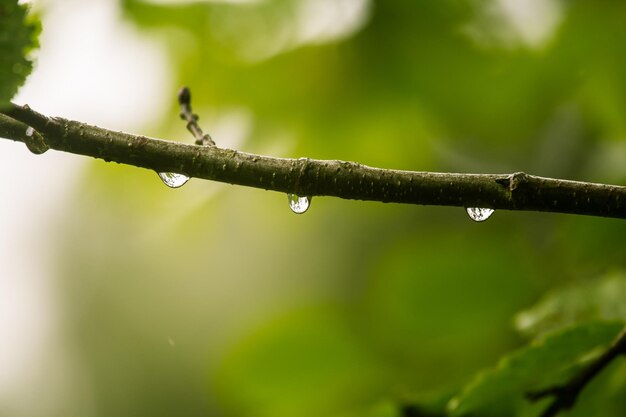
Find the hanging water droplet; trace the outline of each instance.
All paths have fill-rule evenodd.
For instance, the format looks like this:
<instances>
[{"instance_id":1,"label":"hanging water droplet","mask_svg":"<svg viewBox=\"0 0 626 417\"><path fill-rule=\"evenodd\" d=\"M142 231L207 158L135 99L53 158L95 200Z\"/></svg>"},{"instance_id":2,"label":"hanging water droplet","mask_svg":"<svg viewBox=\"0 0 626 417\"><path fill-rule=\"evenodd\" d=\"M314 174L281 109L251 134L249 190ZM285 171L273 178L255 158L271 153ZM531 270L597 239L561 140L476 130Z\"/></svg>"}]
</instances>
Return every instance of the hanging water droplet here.
<instances>
[{"instance_id":1,"label":"hanging water droplet","mask_svg":"<svg viewBox=\"0 0 626 417\"><path fill-rule=\"evenodd\" d=\"M310 205L311 197L301 197L294 194L288 194L287 195L290 208L294 213L299 214L306 212Z\"/></svg>"},{"instance_id":2,"label":"hanging water droplet","mask_svg":"<svg viewBox=\"0 0 626 417\"><path fill-rule=\"evenodd\" d=\"M160 172L158 174L164 184L171 188L178 188L184 185L189 179L186 175L170 172Z\"/></svg>"},{"instance_id":3,"label":"hanging water droplet","mask_svg":"<svg viewBox=\"0 0 626 417\"><path fill-rule=\"evenodd\" d=\"M468 214L471 219L477 222L481 222L485 221L492 215L495 210L490 208L478 208L474 207L476 208L466 208L466 210Z\"/></svg>"},{"instance_id":4,"label":"hanging water droplet","mask_svg":"<svg viewBox=\"0 0 626 417\"><path fill-rule=\"evenodd\" d=\"M37 155L41 154L47 151L49 147L42 135L37 132L32 126L28 126L25 132L24 142L28 149L33 153Z\"/></svg>"}]
</instances>

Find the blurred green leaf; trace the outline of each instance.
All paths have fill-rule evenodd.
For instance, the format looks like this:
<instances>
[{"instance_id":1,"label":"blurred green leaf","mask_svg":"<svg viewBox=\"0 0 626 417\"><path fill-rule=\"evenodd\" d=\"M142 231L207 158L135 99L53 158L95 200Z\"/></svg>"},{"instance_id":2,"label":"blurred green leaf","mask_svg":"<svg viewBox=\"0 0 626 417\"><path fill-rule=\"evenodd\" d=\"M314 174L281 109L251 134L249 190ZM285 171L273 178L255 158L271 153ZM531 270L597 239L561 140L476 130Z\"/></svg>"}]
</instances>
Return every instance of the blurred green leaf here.
<instances>
[{"instance_id":1,"label":"blurred green leaf","mask_svg":"<svg viewBox=\"0 0 626 417\"><path fill-rule=\"evenodd\" d=\"M531 403L525 397L526 392L562 383L610 342L623 327L623 323L601 322L597 321L558 331L536 341L528 347L504 357L495 369L484 372L470 383L459 396L450 401L449 406L452 416L532 416L538 414L538 410L545 406L545 402Z\"/></svg>"},{"instance_id":2,"label":"blurred green leaf","mask_svg":"<svg viewBox=\"0 0 626 417\"><path fill-rule=\"evenodd\" d=\"M386 354L387 360L395 365L396 383L423 390L445 387L452 383L461 383L483 367L515 346L510 339L510 318L528 299L532 291L526 277L531 274L515 246L489 233L502 227L497 217L477 227L461 208L458 221L445 225L437 224L437 231L431 233L423 220L411 239L398 239L379 255L378 261L371 269L371 279L366 293L365 310L360 318L373 345Z\"/></svg>"},{"instance_id":3,"label":"blurred green leaf","mask_svg":"<svg viewBox=\"0 0 626 417\"><path fill-rule=\"evenodd\" d=\"M231 416L304 416L339 415L375 402L378 394L387 383L379 365L346 324L329 310L317 308L293 313L287 317L274 321L239 343L238 347L228 354L214 380L222 404ZM388 415L388 407L382 407L382 414L375 410L373 415Z\"/></svg>"},{"instance_id":4,"label":"blurred green leaf","mask_svg":"<svg viewBox=\"0 0 626 417\"><path fill-rule=\"evenodd\" d=\"M40 23L37 16L27 13L26 5L18 5L18 0L0 0L0 106L8 104L31 71L33 64L29 55L32 50L38 46L37 39L40 29Z\"/></svg>"},{"instance_id":5,"label":"blurred green leaf","mask_svg":"<svg viewBox=\"0 0 626 417\"><path fill-rule=\"evenodd\" d=\"M553 291L548 294L534 306L518 314L515 320L517 329L526 334L533 336L574 324L594 320L619 320L626 321L626 275L621 272L607 275L599 279L574 283Z\"/></svg>"},{"instance_id":6,"label":"blurred green leaf","mask_svg":"<svg viewBox=\"0 0 626 417\"><path fill-rule=\"evenodd\" d=\"M583 392L581 396L572 410L568 412L568 417L585 417L597 415L601 415L604 417L622 417L626 408L626 397L624 393L626 389L626 364L623 359L618 359L613 362L590 382Z\"/></svg>"}]
</instances>

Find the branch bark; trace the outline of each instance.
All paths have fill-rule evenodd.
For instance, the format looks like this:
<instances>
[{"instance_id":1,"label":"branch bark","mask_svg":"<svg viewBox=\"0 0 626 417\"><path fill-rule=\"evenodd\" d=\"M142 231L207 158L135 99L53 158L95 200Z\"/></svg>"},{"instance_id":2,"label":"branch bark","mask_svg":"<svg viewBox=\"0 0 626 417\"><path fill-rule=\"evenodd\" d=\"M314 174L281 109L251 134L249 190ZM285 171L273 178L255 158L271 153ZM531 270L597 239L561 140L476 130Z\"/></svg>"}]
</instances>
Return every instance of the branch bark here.
<instances>
[{"instance_id":1,"label":"branch bark","mask_svg":"<svg viewBox=\"0 0 626 417\"><path fill-rule=\"evenodd\" d=\"M109 130L62 118L44 116L28 107L13 105L0 112L0 136L26 143L34 153L44 152L47 148L145 168L160 172L175 172L192 177L306 196L331 196L350 199L414 204L555 212L618 218L626 218L626 187L539 177L520 172L511 174L474 174L423 172L373 168L358 163L335 160L293 159L256 155L212 146L191 145ZM28 127L32 127L31 136L27 134Z\"/></svg>"}]
</instances>

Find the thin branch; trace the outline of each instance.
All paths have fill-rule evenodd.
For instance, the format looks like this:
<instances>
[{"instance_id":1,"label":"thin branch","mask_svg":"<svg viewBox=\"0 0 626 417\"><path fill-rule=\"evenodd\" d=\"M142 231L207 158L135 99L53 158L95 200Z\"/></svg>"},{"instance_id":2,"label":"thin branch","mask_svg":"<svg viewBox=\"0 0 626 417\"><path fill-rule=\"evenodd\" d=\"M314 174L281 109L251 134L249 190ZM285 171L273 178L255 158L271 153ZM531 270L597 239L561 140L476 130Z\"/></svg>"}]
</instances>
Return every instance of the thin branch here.
<instances>
[{"instance_id":1,"label":"thin branch","mask_svg":"<svg viewBox=\"0 0 626 417\"><path fill-rule=\"evenodd\" d=\"M189 88L184 87L179 91L178 100L181 107L180 117L187 122L187 128L192 134L196 140L196 145L215 146L215 143L212 139L209 134L204 134L197 122L199 118L198 115L193 113L191 106L191 94Z\"/></svg>"},{"instance_id":2,"label":"thin branch","mask_svg":"<svg viewBox=\"0 0 626 417\"><path fill-rule=\"evenodd\" d=\"M553 397L554 399L550 405L542 412L541 417L553 417L562 411L568 410L574 406L582 390L603 370L616 358L621 355L626 355L626 326L605 352L577 374L570 380L564 384L533 392L528 393L527 396L531 401L536 401L548 397Z\"/></svg>"},{"instance_id":3,"label":"thin branch","mask_svg":"<svg viewBox=\"0 0 626 417\"><path fill-rule=\"evenodd\" d=\"M291 159L262 156L211 146L190 145L113 131L62 118L48 117L38 113L26 106L11 105L8 109L0 112L7 116L0 119L2 137L25 142L25 126L33 127L45 140L46 146L52 149L150 169L159 172L174 172L193 177L305 196L333 196L348 199L415 204L556 212L619 218L626 218L626 187L546 178L521 173L507 174L471 174L420 172L373 168L358 163L335 160L316 160L307 158Z\"/></svg>"}]
</instances>

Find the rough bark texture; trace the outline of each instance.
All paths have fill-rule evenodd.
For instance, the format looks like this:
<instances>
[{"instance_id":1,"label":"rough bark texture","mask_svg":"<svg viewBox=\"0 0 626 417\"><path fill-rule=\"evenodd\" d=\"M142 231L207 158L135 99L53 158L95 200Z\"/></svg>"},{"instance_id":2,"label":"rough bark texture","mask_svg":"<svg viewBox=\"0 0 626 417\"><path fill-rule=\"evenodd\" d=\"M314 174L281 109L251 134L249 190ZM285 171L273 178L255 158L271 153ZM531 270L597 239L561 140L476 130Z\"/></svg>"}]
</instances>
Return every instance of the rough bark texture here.
<instances>
[{"instance_id":1,"label":"rough bark texture","mask_svg":"<svg viewBox=\"0 0 626 417\"><path fill-rule=\"evenodd\" d=\"M349 199L416 204L557 212L620 218L626 218L626 187L546 178L521 173L507 174L471 174L420 172L373 168L357 163L334 160L296 159L277 158L250 154L214 146L191 145L112 131L70 120L44 116L25 106L13 105L0 114L0 136L13 140L25 142L34 153L41 153L48 148L154 170L158 172L175 172L192 177L306 196L332 196ZM36 130L28 135L27 130L29 126Z\"/></svg>"}]
</instances>

